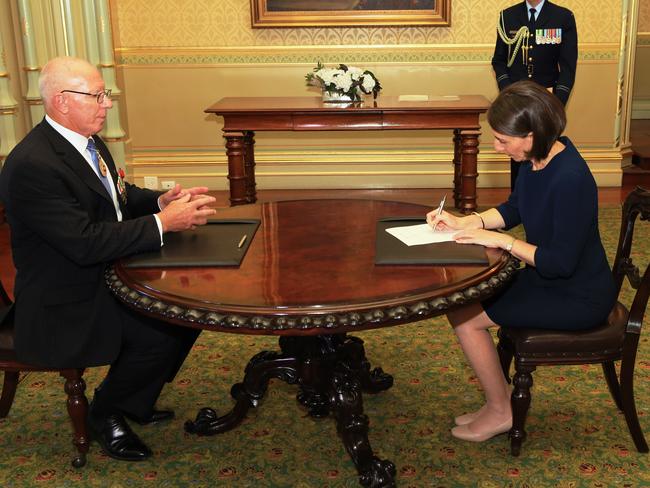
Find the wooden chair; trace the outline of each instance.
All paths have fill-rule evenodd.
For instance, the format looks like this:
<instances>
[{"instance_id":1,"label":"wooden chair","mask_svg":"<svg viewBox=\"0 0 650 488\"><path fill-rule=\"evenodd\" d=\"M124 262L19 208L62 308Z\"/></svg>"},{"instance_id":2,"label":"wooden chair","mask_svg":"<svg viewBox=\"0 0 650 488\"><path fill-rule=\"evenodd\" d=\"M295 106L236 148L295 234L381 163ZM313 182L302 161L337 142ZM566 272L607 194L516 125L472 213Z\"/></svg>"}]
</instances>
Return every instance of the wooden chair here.
<instances>
[{"instance_id":1,"label":"wooden chair","mask_svg":"<svg viewBox=\"0 0 650 488\"><path fill-rule=\"evenodd\" d=\"M88 409L88 403L84 393L86 386L82 376L84 372L83 368L60 369L46 368L21 362L16 357L13 339L14 335L12 302L1 283L0 284L0 341L0 371L4 371L4 382L0 399L0 418L5 418L11 409L21 371L50 371L57 372L66 379L65 388L67 395L67 409L74 429L73 443L78 451L71 464L76 468L80 468L86 464L86 456L89 449L89 440L86 421Z\"/></svg>"},{"instance_id":2,"label":"wooden chair","mask_svg":"<svg viewBox=\"0 0 650 488\"><path fill-rule=\"evenodd\" d=\"M597 328L585 331L569 331L505 328L498 330L499 343L497 347L505 376L509 379L510 364L514 355L515 370L511 400L513 415L513 426L509 433L512 456L518 456L526 436L524 426L531 399L530 390L533 382L531 373L539 366L554 365L601 364L609 390L619 410L623 412L632 438L638 451L648 453L648 446L638 420L635 404L633 386L634 367L643 319L650 293L650 264L646 269L642 279L630 256L635 222L640 214L642 220L650 220L650 191L637 187L626 199L623 206L621 230L613 270L619 299L623 281L626 276L632 287L637 290L629 311L618 301L606 322ZM614 362L620 360L620 379L617 375Z\"/></svg>"}]
</instances>

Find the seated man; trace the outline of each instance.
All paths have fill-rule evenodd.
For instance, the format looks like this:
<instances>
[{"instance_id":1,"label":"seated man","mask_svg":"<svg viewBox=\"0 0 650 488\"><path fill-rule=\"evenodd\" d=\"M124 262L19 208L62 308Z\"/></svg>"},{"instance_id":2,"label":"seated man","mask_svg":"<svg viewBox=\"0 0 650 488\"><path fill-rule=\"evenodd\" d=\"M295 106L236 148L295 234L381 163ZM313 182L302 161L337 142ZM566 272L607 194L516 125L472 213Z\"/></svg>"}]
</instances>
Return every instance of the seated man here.
<instances>
[{"instance_id":1,"label":"seated man","mask_svg":"<svg viewBox=\"0 0 650 488\"><path fill-rule=\"evenodd\" d=\"M11 231L13 257L17 272L15 286L15 346L19 360L53 368L87 367L110 364L110 371L95 393L89 412L89 427L108 455L118 459L135 461L149 458L151 451L130 428L124 416L145 424L173 417L173 411L154 411L154 405L165 382L173 378L197 336L197 332L160 323L135 313L118 303L105 284L104 269L111 261L130 254L160 249L163 244L163 233L190 229L203 224L216 211L208 206L215 201L202 186L183 191L179 185L165 193L142 189L123 181L106 146L96 134L101 130L113 102L96 67L83 60L68 57L52 59L42 70L39 85L46 115L10 153L0 174L0 198L4 204Z\"/></svg>"}]
</instances>

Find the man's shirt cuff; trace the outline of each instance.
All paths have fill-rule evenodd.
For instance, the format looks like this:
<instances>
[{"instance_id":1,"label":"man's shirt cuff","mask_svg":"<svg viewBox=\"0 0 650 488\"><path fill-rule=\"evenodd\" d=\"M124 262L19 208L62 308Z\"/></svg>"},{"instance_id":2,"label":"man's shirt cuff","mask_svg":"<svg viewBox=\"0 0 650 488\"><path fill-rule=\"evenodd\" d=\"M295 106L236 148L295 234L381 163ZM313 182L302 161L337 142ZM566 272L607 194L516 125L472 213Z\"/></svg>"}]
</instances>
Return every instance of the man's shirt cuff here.
<instances>
[{"instance_id":1,"label":"man's shirt cuff","mask_svg":"<svg viewBox=\"0 0 650 488\"><path fill-rule=\"evenodd\" d=\"M153 214L153 216L155 220L159 231L160 236L161 248L164 244L163 239L163 232L162 223L159 217L155 214Z\"/></svg>"}]
</instances>

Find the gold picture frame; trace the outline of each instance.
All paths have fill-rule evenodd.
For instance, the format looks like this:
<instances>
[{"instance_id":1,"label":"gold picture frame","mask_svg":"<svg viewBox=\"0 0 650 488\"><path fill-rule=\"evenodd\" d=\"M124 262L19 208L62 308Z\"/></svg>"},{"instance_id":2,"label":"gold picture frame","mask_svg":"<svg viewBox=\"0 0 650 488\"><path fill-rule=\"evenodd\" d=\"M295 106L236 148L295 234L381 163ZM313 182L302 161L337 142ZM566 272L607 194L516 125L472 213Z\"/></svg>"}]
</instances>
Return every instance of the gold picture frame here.
<instances>
[{"instance_id":1,"label":"gold picture frame","mask_svg":"<svg viewBox=\"0 0 650 488\"><path fill-rule=\"evenodd\" d=\"M451 18L450 12L451 0L251 0L252 28L347 26L411 26L416 25L439 26L449 26Z\"/></svg>"}]
</instances>

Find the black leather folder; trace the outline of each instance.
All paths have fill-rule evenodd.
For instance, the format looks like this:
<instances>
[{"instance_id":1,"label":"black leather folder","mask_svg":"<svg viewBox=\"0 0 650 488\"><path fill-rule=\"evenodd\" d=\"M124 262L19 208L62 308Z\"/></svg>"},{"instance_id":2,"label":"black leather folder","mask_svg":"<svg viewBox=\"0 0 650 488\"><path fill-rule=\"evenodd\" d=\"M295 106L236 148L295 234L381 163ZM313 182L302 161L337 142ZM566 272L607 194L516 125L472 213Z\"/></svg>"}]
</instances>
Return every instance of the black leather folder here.
<instances>
[{"instance_id":1,"label":"black leather folder","mask_svg":"<svg viewBox=\"0 0 650 488\"><path fill-rule=\"evenodd\" d=\"M385 230L389 228L421 224L426 222L425 218L420 217L392 217L380 219L377 223L376 230L376 243L375 264L384 265L453 264L472 264L487 265L489 262L483 246L471 244L460 244L453 242L448 242L408 246Z\"/></svg>"},{"instance_id":2,"label":"black leather folder","mask_svg":"<svg viewBox=\"0 0 650 488\"><path fill-rule=\"evenodd\" d=\"M164 234L164 244L160 251L145 253L134 255L124 260L124 266L129 268L142 267L180 267L219 266L239 266L251 243L260 224L259 220L224 219L211 221L193 230ZM247 236L240 248L242 237Z\"/></svg>"}]
</instances>

